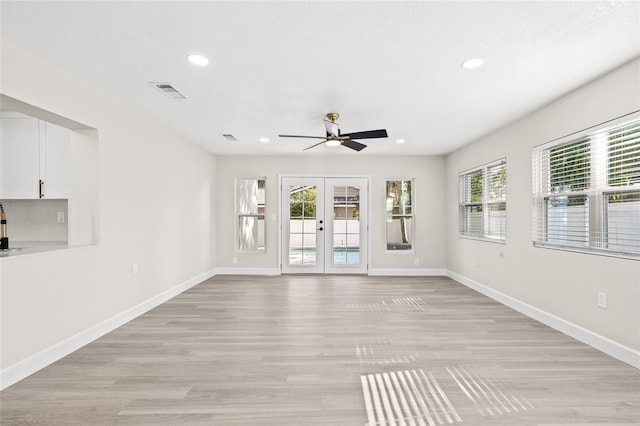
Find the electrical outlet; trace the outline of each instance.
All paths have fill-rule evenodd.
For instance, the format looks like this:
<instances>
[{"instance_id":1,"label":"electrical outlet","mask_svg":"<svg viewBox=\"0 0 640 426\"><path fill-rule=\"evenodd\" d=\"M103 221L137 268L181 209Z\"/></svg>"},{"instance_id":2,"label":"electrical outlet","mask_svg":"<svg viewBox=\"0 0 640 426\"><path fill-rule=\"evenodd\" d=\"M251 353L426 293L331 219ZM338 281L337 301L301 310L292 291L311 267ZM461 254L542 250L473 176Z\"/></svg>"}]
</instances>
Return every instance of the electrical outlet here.
<instances>
[{"instance_id":1,"label":"electrical outlet","mask_svg":"<svg viewBox=\"0 0 640 426\"><path fill-rule=\"evenodd\" d=\"M65 221L65 213L63 211L59 211L58 213L57 211L57 222L60 223L64 223Z\"/></svg>"},{"instance_id":2,"label":"electrical outlet","mask_svg":"<svg viewBox=\"0 0 640 426\"><path fill-rule=\"evenodd\" d=\"M232 257L232 262L235 266L237 263L237 257L233 256L235 257Z\"/></svg>"},{"instance_id":3,"label":"electrical outlet","mask_svg":"<svg viewBox=\"0 0 640 426\"><path fill-rule=\"evenodd\" d=\"M416 257L415 259L414 257L414 265L416 265L416 266L420 264L419 260L420 259Z\"/></svg>"},{"instance_id":4,"label":"electrical outlet","mask_svg":"<svg viewBox=\"0 0 640 426\"><path fill-rule=\"evenodd\" d=\"M131 267L131 271L132 275L137 275L138 271L138 264L134 263L133 263Z\"/></svg>"},{"instance_id":5,"label":"electrical outlet","mask_svg":"<svg viewBox=\"0 0 640 426\"><path fill-rule=\"evenodd\" d=\"M600 292L597 293L597 303L600 308L607 308L607 293L598 291Z\"/></svg>"},{"instance_id":6,"label":"electrical outlet","mask_svg":"<svg viewBox=\"0 0 640 426\"><path fill-rule=\"evenodd\" d=\"M474 257L472 257L471 261L471 265L474 266L476 266L477 262L476 263L476 258Z\"/></svg>"}]
</instances>

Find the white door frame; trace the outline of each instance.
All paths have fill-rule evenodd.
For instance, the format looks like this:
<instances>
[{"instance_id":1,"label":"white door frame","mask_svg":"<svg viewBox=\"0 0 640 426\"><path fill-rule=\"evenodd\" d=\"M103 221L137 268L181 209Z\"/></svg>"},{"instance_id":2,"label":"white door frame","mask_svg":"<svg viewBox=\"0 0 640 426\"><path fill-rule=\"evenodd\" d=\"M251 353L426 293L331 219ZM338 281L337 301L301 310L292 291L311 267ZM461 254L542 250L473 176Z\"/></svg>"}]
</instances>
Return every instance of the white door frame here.
<instances>
[{"instance_id":1,"label":"white door frame","mask_svg":"<svg viewBox=\"0 0 640 426\"><path fill-rule=\"evenodd\" d=\"M366 201L361 204L361 208L365 208L367 221L365 228L361 232L365 233L366 244L362 245L366 248L366 259L362 259L364 267L358 271L350 270L350 268L327 268L324 273L351 273L368 274L371 254L371 238L369 238L369 212L371 212L371 197L369 197L369 190L371 179L371 175L355 175L333 174L278 174L278 181L279 188L278 195L278 256L279 268L281 273L290 273L284 272L283 263L284 242L283 238L285 233L283 222L285 213L283 209L283 204L284 200L283 193L283 179L288 178L297 178L344 179L362 179L366 180L366 188L363 189L366 191ZM322 273L324 272L314 272L311 270L307 271L301 270L300 273ZM326 199L332 196L327 192ZM325 219L324 224L328 223ZM329 232L333 232L330 228Z\"/></svg>"}]
</instances>

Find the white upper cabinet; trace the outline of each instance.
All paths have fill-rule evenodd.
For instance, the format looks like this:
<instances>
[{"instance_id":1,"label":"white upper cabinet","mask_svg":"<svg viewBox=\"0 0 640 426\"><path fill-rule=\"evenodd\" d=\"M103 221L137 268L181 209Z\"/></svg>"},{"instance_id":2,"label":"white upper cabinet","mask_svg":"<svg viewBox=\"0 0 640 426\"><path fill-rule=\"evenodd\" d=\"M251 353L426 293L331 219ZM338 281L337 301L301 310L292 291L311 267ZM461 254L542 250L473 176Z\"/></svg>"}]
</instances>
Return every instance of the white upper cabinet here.
<instances>
[{"instance_id":1,"label":"white upper cabinet","mask_svg":"<svg viewBox=\"0 0 640 426\"><path fill-rule=\"evenodd\" d=\"M70 130L43 121L13 113L4 113L0 119L0 199L69 198L70 194Z\"/></svg>"},{"instance_id":2,"label":"white upper cabinet","mask_svg":"<svg viewBox=\"0 0 640 426\"><path fill-rule=\"evenodd\" d=\"M43 198L70 198L70 130L47 122L40 121L40 178L43 182L42 189Z\"/></svg>"},{"instance_id":3,"label":"white upper cabinet","mask_svg":"<svg viewBox=\"0 0 640 426\"><path fill-rule=\"evenodd\" d=\"M37 120L29 118L1 118L0 123L0 198L6 199L11 198L38 198L40 173L39 166L39 128Z\"/></svg>"}]
</instances>

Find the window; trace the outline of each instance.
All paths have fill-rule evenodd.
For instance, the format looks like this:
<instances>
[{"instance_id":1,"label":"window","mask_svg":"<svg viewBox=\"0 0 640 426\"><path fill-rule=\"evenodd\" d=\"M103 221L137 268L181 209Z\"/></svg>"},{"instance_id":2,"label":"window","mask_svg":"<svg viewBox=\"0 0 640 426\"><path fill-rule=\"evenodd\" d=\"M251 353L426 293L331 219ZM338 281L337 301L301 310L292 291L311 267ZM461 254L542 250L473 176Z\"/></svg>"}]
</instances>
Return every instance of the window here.
<instances>
[{"instance_id":1,"label":"window","mask_svg":"<svg viewBox=\"0 0 640 426\"><path fill-rule=\"evenodd\" d=\"M402 250L413 250L413 244L414 213L413 206L413 181L409 179L403 180L386 180L386 242L387 250L391 251Z\"/></svg>"},{"instance_id":2,"label":"window","mask_svg":"<svg viewBox=\"0 0 640 426\"><path fill-rule=\"evenodd\" d=\"M459 233L465 236L500 241L505 241L506 234L506 159L502 159L459 174Z\"/></svg>"},{"instance_id":3,"label":"window","mask_svg":"<svg viewBox=\"0 0 640 426\"><path fill-rule=\"evenodd\" d=\"M640 257L640 115L636 113L546 144L533 149L533 180L534 212L533 237L534 245L602 253L627 257Z\"/></svg>"},{"instance_id":4,"label":"window","mask_svg":"<svg viewBox=\"0 0 640 426\"><path fill-rule=\"evenodd\" d=\"M237 223L237 250L247 252L261 252L265 251L265 186L266 180L263 178L239 178L236 182L236 201Z\"/></svg>"}]
</instances>

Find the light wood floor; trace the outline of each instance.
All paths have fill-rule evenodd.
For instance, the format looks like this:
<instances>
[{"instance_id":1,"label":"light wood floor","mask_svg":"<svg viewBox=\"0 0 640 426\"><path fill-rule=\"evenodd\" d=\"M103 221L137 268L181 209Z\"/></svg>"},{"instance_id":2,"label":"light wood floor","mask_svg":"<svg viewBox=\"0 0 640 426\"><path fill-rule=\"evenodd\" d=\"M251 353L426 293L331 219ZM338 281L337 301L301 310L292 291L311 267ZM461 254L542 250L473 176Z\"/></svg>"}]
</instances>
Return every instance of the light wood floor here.
<instances>
[{"instance_id":1,"label":"light wood floor","mask_svg":"<svg viewBox=\"0 0 640 426\"><path fill-rule=\"evenodd\" d=\"M640 424L640 371L593 349L443 277L282 276L276 277L218 277L212 278L2 392L0 414L2 425L23 424L68 425L114 424L181 425L364 425L369 424L444 425L517 425Z\"/></svg>"}]
</instances>

